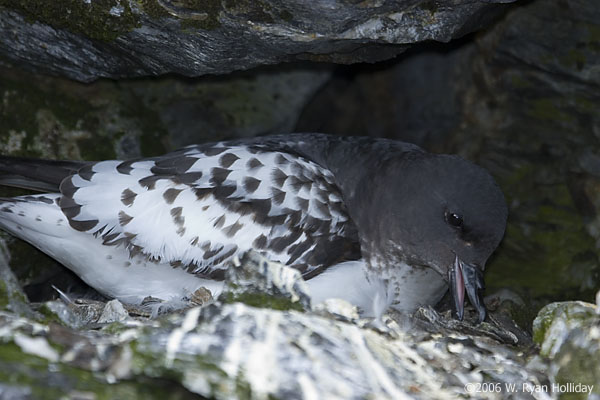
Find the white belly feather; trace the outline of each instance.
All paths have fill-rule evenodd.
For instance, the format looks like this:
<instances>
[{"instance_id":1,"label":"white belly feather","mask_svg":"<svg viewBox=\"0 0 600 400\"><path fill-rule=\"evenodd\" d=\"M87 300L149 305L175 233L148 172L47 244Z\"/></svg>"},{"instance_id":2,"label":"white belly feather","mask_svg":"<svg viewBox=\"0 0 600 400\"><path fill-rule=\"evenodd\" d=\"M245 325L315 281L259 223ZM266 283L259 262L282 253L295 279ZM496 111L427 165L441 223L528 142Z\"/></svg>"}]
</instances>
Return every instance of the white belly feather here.
<instances>
[{"instance_id":1,"label":"white belly feather","mask_svg":"<svg viewBox=\"0 0 600 400\"><path fill-rule=\"evenodd\" d=\"M447 285L442 276L430 268L412 267L404 263L400 263L387 271L385 280L367 272L364 259L342 263L332 266L323 273L308 281L313 301L317 303L333 297L343 299L357 306L363 316L378 318L390 307L402 312L414 312L419 306L434 305L442 298L446 290Z\"/></svg>"}]
</instances>

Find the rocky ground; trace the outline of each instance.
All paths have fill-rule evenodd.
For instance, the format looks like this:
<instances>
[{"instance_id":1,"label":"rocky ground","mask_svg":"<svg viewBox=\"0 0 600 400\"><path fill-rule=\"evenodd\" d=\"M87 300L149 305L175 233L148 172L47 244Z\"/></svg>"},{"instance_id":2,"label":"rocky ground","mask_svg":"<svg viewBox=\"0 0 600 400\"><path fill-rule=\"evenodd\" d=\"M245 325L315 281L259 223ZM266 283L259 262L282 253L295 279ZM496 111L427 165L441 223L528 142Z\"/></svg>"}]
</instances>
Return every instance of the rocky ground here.
<instances>
[{"instance_id":1,"label":"rocky ground","mask_svg":"<svg viewBox=\"0 0 600 400\"><path fill-rule=\"evenodd\" d=\"M200 293L187 308L173 312L161 311L154 302L145 307L131 307L114 300L108 302L72 298L62 293L59 300L33 304L28 303L4 262L1 266L4 282L1 300L4 310L0 316L0 399L194 398L197 394L203 398L312 399L492 398L536 399L555 398L600 398L598 360L600 353L600 315L597 305L580 302L553 303L545 307L534 322L534 341L504 314L493 307L488 320L475 326L475 315L468 315L463 322L455 320L449 311L421 308L413 315L385 315L384 326L359 318L356 308L345 302L333 299L321 304L312 304L305 284L297 271L261 258L257 253L247 253L228 275L226 291L216 300L208 292Z\"/></svg>"}]
</instances>

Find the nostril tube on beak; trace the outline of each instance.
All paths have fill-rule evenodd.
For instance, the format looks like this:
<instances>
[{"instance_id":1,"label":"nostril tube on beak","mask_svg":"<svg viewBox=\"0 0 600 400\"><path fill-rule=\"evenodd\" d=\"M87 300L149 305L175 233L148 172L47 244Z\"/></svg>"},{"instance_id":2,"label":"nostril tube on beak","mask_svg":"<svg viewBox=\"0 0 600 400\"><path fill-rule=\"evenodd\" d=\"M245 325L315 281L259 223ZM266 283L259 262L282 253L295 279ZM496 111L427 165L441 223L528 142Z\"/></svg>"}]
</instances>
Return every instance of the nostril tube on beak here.
<instances>
[{"instance_id":1,"label":"nostril tube on beak","mask_svg":"<svg viewBox=\"0 0 600 400\"><path fill-rule=\"evenodd\" d=\"M469 300L478 313L478 323L483 322L486 317L487 313L483 300L483 296L482 292L485 287L483 276L483 272L477 265L466 263L461 260L456 256L455 261L449 272L449 280L450 288L454 302L455 311L458 319L462 321L464 314L464 297L466 291Z\"/></svg>"}]
</instances>

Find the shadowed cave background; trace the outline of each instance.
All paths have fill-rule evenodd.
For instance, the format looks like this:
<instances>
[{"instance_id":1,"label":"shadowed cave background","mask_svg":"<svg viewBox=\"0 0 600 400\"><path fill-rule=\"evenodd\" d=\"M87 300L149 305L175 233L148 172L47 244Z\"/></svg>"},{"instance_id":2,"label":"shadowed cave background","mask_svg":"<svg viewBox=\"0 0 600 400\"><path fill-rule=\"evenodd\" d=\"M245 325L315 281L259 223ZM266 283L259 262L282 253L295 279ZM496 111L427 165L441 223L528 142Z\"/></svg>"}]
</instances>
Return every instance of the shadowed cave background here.
<instances>
[{"instance_id":1,"label":"shadowed cave background","mask_svg":"<svg viewBox=\"0 0 600 400\"><path fill-rule=\"evenodd\" d=\"M486 294L496 296L490 307L506 307L513 319L527 332L539 308L553 301L578 300L593 302L600 285L600 218L600 12L594 1L534 1L517 2L479 20L484 29L468 28L469 33L447 43L426 41L404 51L378 43L377 55L354 49L327 58L307 53L295 61L217 75L189 78L173 73L156 77L100 79L85 83L59 76L61 72L34 62L19 63L18 57L0 55L0 153L9 155L94 160L158 155L191 143L287 132L317 132L384 137L416 143L429 151L458 154L488 169L503 189L509 208L509 222L504 240L486 268ZM12 268L31 301L43 301L57 296L50 284L69 291L86 291L84 284L58 264L26 244L0 233L8 246ZM345 65L317 61L354 62L381 58L383 62ZM18 2L17 11L30 21L34 12ZM16 190L2 189L2 195L21 193ZM87 81L93 78L81 75L74 78ZM217 23L209 17L203 23ZM1 0L0 7L10 7Z\"/></svg>"}]
</instances>

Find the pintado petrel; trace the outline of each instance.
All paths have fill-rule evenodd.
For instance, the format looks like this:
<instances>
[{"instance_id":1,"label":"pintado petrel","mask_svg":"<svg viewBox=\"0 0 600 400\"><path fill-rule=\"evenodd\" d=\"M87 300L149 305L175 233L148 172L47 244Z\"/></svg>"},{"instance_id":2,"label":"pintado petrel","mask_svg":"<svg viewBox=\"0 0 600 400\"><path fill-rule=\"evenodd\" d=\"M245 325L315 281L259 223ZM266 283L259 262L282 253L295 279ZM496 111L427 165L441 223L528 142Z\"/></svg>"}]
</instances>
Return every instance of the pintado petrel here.
<instances>
[{"instance_id":1,"label":"pintado petrel","mask_svg":"<svg viewBox=\"0 0 600 400\"><path fill-rule=\"evenodd\" d=\"M195 145L159 157L122 161L52 161L4 157L0 158L0 184L52 192L4 199L0 204L0 228L30 243L68 267L97 291L125 302L138 303L148 296L169 300L181 299L203 286L216 295L222 290L223 271L236 254L254 248L270 258L298 269L307 281L315 302L337 296L357 305L364 315L379 317L389 307L412 313L419 305L436 304L450 285L459 319L463 316L465 292L483 320L487 312L482 300L483 268L504 234L507 210L502 192L487 171L457 156L431 154L414 145L385 139L331 136L323 134L292 134Z\"/></svg>"}]
</instances>

